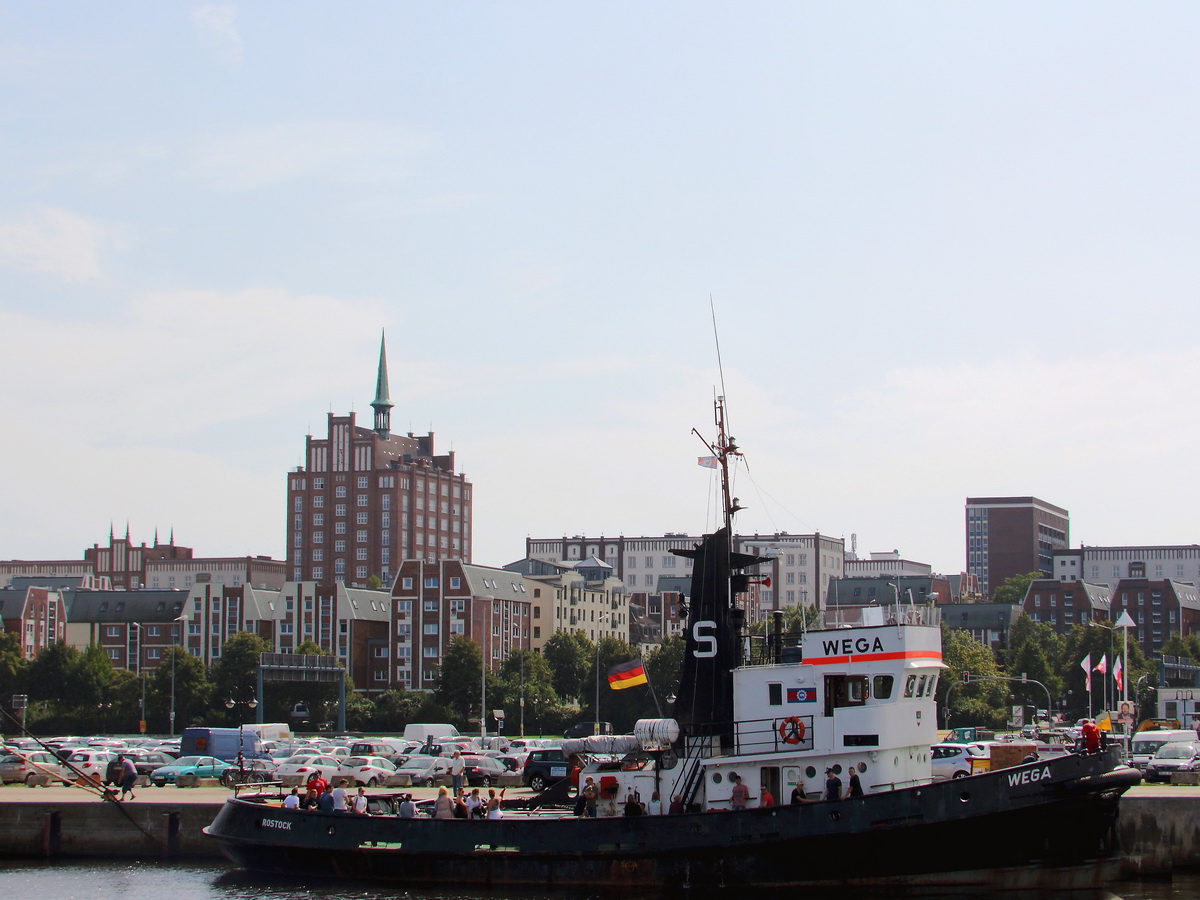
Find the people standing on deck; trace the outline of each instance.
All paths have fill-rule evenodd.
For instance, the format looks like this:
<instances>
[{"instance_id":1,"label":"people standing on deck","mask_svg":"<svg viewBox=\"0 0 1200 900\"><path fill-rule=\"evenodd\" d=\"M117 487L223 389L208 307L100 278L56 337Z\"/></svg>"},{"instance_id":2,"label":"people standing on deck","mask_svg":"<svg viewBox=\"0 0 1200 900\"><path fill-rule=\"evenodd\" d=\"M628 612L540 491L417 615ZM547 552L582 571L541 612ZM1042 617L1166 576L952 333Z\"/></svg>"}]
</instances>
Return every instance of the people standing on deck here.
<instances>
[{"instance_id":1,"label":"people standing on deck","mask_svg":"<svg viewBox=\"0 0 1200 900\"><path fill-rule=\"evenodd\" d=\"M346 779L340 779L337 786L332 792L333 811L338 812L347 812L350 808L350 804L346 787L348 783Z\"/></svg>"},{"instance_id":2,"label":"people standing on deck","mask_svg":"<svg viewBox=\"0 0 1200 900\"><path fill-rule=\"evenodd\" d=\"M637 797L635 792L629 791L625 800L623 815L627 817L642 816L644 811L640 802Z\"/></svg>"},{"instance_id":3,"label":"people standing on deck","mask_svg":"<svg viewBox=\"0 0 1200 900\"><path fill-rule=\"evenodd\" d=\"M502 788L498 796L495 789L489 789L489 797L487 811L487 819L497 820L503 818L502 803L504 791Z\"/></svg>"},{"instance_id":4,"label":"people standing on deck","mask_svg":"<svg viewBox=\"0 0 1200 900\"><path fill-rule=\"evenodd\" d=\"M450 772L452 780L452 791L454 796L458 796L462 792L465 766L465 760L462 758L461 751L455 750L450 762Z\"/></svg>"},{"instance_id":5,"label":"people standing on deck","mask_svg":"<svg viewBox=\"0 0 1200 900\"><path fill-rule=\"evenodd\" d=\"M585 783L582 793L585 801L586 816L595 818L597 814L598 789L592 776L586 776Z\"/></svg>"},{"instance_id":6,"label":"people standing on deck","mask_svg":"<svg viewBox=\"0 0 1200 900\"><path fill-rule=\"evenodd\" d=\"M759 808L769 808L775 806L775 800L766 783L763 783L760 788Z\"/></svg>"},{"instance_id":7,"label":"people standing on deck","mask_svg":"<svg viewBox=\"0 0 1200 900\"><path fill-rule=\"evenodd\" d=\"M412 799L411 793L402 795L398 810L398 817L403 818L410 819L415 817L416 813L416 807Z\"/></svg>"},{"instance_id":8,"label":"people standing on deck","mask_svg":"<svg viewBox=\"0 0 1200 900\"><path fill-rule=\"evenodd\" d=\"M353 801L353 813L364 815L368 814L368 801L364 787L360 786Z\"/></svg>"},{"instance_id":9,"label":"people standing on deck","mask_svg":"<svg viewBox=\"0 0 1200 900\"><path fill-rule=\"evenodd\" d=\"M801 784L797 783L792 790L790 798L790 804L796 804L806 802L805 793Z\"/></svg>"},{"instance_id":10,"label":"people standing on deck","mask_svg":"<svg viewBox=\"0 0 1200 900\"><path fill-rule=\"evenodd\" d=\"M486 811L483 807L483 802L478 788L474 788L466 798L465 803L471 817L482 818Z\"/></svg>"},{"instance_id":11,"label":"people standing on deck","mask_svg":"<svg viewBox=\"0 0 1200 900\"><path fill-rule=\"evenodd\" d=\"M318 810L325 812L333 812L335 808L332 785L326 784L324 792L318 797Z\"/></svg>"},{"instance_id":12,"label":"people standing on deck","mask_svg":"<svg viewBox=\"0 0 1200 900\"><path fill-rule=\"evenodd\" d=\"M674 815L682 814L685 812L685 808L681 794L674 794L668 808L668 815Z\"/></svg>"},{"instance_id":13,"label":"people standing on deck","mask_svg":"<svg viewBox=\"0 0 1200 900\"><path fill-rule=\"evenodd\" d=\"M848 768L847 790L845 796L846 799L854 798L863 796L863 791L858 771L852 763Z\"/></svg>"},{"instance_id":14,"label":"people standing on deck","mask_svg":"<svg viewBox=\"0 0 1200 900\"><path fill-rule=\"evenodd\" d=\"M1090 754L1098 753L1100 750L1100 736L1099 731L1093 720L1087 719L1081 727L1081 735L1083 743L1083 752Z\"/></svg>"},{"instance_id":15,"label":"people standing on deck","mask_svg":"<svg viewBox=\"0 0 1200 900\"><path fill-rule=\"evenodd\" d=\"M647 815L661 815L663 812L663 805L658 790L652 792L651 799L645 805L645 810Z\"/></svg>"},{"instance_id":16,"label":"people standing on deck","mask_svg":"<svg viewBox=\"0 0 1200 900\"><path fill-rule=\"evenodd\" d=\"M842 783L832 767L826 769L826 776L824 800L839 800L841 797Z\"/></svg>"},{"instance_id":17,"label":"people standing on deck","mask_svg":"<svg viewBox=\"0 0 1200 900\"><path fill-rule=\"evenodd\" d=\"M470 819L470 811L466 803L466 797L463 791L460 790L454 798L454 817L457 819Z\"/></svg>"},{"instance_id":18,"label":"people standing on deck","mask_svg":"<svg viewBox=\"0 0 1200 900\"><path fill-rule=\"evenodd\" d=\"M749 798L749 790L744 784L741 778L736 774L731 774L730 778L734 785L731 792L730 801L731 808L734 810L742 810L746 809L746 805Z\"/></svg>"},{"instance_id":19,"label":"people standing on deck","mask_svg":"<svg viewBox=\"0 0 1200 900\"><path fill-rule=\"evenodd\" d=\"M306 784L306 790L314 791L319 798L324 793L328 783L322 776L321 772L318 768L309 779Z\"/></svg>"},{"instance_id":20,"label":"people standing on deck","mask_svg":"<svg viewBox=\"0 0 1200 900\"><path fill-rule=\"evenodd\" d=\"M444 785L438 788L438 795L435 801L433 809L433 818L438 819L450 819L454 817L453 808L453 803L450 797L448 790Z\"/></svg>"},{"instance_id":21,"label":"people standing on deck","mask_svg":"<svg viewBox=\"0 0 1200 900\"><path fill-rule=\"evenodd\" d=\"M315 789L308 789L305 794L300 800L299 804L299 808L305 810L315 810L319 808L319 795Z\"/></svg>"},{"instance_id":22,"label":"people standing on deck","mask_svg":"<svg viewBox=\"0 0 1200 900\"><path fill-rule=\"evenodd\" d=\"M283 801L283 808L290 809L299 809L301 799L299 795L299 790L297 787L293 787L289 795Z\"/></svg>"}]
</instances>

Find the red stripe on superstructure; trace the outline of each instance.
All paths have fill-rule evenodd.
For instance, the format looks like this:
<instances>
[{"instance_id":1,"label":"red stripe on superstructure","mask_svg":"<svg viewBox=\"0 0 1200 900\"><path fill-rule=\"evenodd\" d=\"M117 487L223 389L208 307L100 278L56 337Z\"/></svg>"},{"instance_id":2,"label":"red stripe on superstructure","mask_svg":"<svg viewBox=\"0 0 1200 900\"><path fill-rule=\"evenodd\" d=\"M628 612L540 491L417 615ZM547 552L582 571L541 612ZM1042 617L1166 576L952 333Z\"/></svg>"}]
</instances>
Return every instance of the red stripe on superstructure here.
<instances>
[{"instance_id":1,"label":"red stripe on superstructure","mask_svg":"<svg viewBox=\"0 0 1200 900\"><path fill-rule=\"evenodd\" d=\"M852 661L883 661L905 659L927 659L937 662L941 662L942 656L940 652L928 651L903 651L899 652L866 654L856 654L843 656L816 658L805 658L803 662L814 665L848 663Z\"/></svg>"}]
</instances>

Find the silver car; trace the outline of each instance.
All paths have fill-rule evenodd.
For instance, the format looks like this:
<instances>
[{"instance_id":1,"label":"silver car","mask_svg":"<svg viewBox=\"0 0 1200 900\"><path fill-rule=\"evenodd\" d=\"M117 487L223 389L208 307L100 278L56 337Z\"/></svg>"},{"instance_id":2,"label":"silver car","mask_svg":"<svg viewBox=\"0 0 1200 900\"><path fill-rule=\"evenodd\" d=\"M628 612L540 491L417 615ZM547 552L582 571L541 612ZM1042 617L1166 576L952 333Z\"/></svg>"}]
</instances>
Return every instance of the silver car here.
<instances>
[{"instance_id":1,"label":"silver car","mask_svg":"<svg viewBox=\"0 0 1200 900\"><path fill-rule=\"evenodd\" d=\"M1170 782L1172 774L1179 772L1200 771L1200 741L1171 742L1162 746L1147 763L1144 773L1145 780L1149 782Z\"/></svg>"},{"instance_id":2,"label":"silver car","mask_svg":"<svg viewBox=\"0 0 1200 900\"><path fill-rule=\"evenodd\" d=\"M48 775L52 781L70 784L71 773L54 754L40 750L26 750L0 757L0 782L7 783L23 782L30 785L39 774Z\"/></svg>"}]
</instances>

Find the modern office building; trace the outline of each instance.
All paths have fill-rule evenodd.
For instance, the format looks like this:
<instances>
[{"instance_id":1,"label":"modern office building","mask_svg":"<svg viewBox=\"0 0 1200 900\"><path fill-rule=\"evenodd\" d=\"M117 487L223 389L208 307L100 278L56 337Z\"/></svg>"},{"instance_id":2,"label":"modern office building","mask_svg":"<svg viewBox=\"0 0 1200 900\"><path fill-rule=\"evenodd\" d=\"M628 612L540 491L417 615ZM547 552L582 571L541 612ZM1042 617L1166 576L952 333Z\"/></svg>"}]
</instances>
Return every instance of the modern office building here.
<instances>
[{"instance_id":1,"label":"modern office building","mask_svg":"<svg viewBox=\"0 0 1200 900\"><path fill-rule=\"evenodd\" d=\"M1007 578L1039 571L1050 577L1054 571L1053 558L1055 550L1067 549L1069 538L1069 511L1034 497L978 497L966 499L966 526L967 572L978 578L981 592L987 597Z\"/></svg>"},{"instance_id":2,"label":"modern office building","mask_svg":"<svg viewBox=\"0 0 1200 900\"><path fill-rule=\"evenodd\" d=\"M396 435L390 429L390 401L385 347L381 341L372 429L358 425L353 411L345 416L328 415L326 436L306 438L305 463L287 475L287 562L291 581L343 582L356 587L370 587L373 576L384 590L389 589L403 559L471 559L472 487L463 474L455 471L455 453L436 454L433 433Z\"/></svg>"}]
</instances>

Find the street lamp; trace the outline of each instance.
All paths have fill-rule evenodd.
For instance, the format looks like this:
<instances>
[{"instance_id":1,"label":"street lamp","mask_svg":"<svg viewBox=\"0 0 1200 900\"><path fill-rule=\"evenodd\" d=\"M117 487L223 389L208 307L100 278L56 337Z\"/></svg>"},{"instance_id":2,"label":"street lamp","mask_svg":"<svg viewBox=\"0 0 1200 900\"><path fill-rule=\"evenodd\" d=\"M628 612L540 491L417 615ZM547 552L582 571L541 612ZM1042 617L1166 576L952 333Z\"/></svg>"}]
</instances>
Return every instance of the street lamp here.
<instances>
[{"instance_id":1,"label":"street lamp","mask_svg":"<svg viewBox=\"0 0 1200 900\"><path fill-rule=\"evenodd\" d=\"M175 722L176 678L175 673L178 644L173 638L172 642L171 691L169 719L170 723L170 737L175 738ZM180 636L182 636L182 623L188 619L187 613L183 613L173 620L173 626L177 629Z\"/></svg>"},{"instance_id":2,"label":"street lamp","mask_svg":"<svg viewBox=\"0 0 1200 900\"><path fill-rule=\"evenodd\" d=\"M239 773L239 783L243 783L245 774L244 765L243 740L244 732L244 723L239 723L239 747L237 757L237 762ZM232 710L240 703L246 706L253 711L258 705L257 699L253 698L243 701L236 701L231 698L224 703L227 709Z\"/></svg>"},{"instance_id":3,"label":"street lamp","mask_svg":"<svg viewBox=\"0 0 1200 900\"><path fill-rule=\"evenodd\" d=\"M142 682L142 693L139 714L139 734L146 734L146 706L145 702L146 696L146 679L144 667L142 662L143 650L143 631L140 623L130 622L128 626L138 629L138 641L137 672ZM128 662L128 650L127 652L127 664Z\"/></svg>"},{"instance_id":4,"label":"street lamp","mask_svg":"<svg viewBox=\"0 0 1200 900\"><path fill-rule=\"evenodd\" d=\"M1129 615L1127 610L1123 610L1121 615L1115 623L1113 627L1122 629L1124 633L1124 670L1122 674L1122 701L1126 709L1128 709L1128 682L1127 671L1129 667L1129 629L1134 627L1135 623ZM1125 723L1127 733L1132 731L1132 722Z\"/></svg>"},{"instance_id":5,"label":"street lamp","mask_svg":"<svg viewBox=\"0 0 1200 900\"><path fill-rule=\"evenodd\" d=\"M593 734L600 734L600 644L599 625L607 619L611 621L611 613L603 613L597 620L597 627L596 654L595 667L596 671L595 678L595 719L593 725Z\"/></svg>"},{"instance_id":6,"label":"street lamp","mask_svg":"<svg viewBox=\"0 0 1200 900\"><path fill-rule=\"evenodd\" d=\"M487 623L485 627L486 635L480 635L479 645L481 652L481 695L480 718L481 747L486 749L487 745L486 724L487 709L486 694L486 679L488 664L488 656L484 638L486 637L489 645L494 617L494 595L472 595L473 600L488 602L488 612Z\"/></svg>"}]
</instances>

